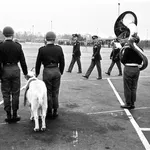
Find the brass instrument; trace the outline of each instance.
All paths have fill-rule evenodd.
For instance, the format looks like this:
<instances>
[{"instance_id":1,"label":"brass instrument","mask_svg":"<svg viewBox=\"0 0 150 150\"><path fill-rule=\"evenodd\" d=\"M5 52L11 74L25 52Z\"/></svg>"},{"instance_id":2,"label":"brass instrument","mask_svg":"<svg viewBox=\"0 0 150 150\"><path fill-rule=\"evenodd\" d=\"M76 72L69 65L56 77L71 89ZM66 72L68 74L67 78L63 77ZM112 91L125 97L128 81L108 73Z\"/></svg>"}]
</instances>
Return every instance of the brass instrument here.
<instances>
[{"instance_id":1,"label":"brass instrument","mask_svg":"<svg viewBox=\"0 0 150 150\"><path fill-rule=\"evenodd\" d=\"M115 34L120 41L122 40L127 41L128 44L123 47L121 51L121 55L123 55L123 52L126 47L130 47L137 52L142 59L143 60L141 66L139 68L140 70L144 70L148 65L148 60L147 58L140 47L135 43L134 38L135 37L137 37L137 18L135 14L131 11L125 11L127 12L122 13L117 19L114 26L114 30Z\"/></svg>"}]
</instances>

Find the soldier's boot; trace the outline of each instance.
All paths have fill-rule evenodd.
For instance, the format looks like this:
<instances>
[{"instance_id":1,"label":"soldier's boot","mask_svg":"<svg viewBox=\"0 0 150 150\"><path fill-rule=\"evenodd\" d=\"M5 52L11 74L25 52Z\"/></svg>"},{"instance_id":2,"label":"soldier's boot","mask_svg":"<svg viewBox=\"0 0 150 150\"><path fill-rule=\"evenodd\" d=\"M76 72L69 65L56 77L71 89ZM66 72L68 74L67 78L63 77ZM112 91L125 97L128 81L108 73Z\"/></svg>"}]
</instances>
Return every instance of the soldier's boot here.
<instances>
[{"instance_id":1,"label":"soldier's boot","mask_svg":"<svg viewBox=\"0 0 150 150\"><path fill-rule=\"evenodd\" d=\"M54 109L53 112L53 117L54 119L58 117L58 113L57 109Z\"/></svg>"},{"instance_id":2,"label":"soldier's boot","mask_svg":"<svg viewBox=\"0 0 150 150\"><path fill-rule=\"evenodd\" d=\"M52 119L53 115L52 114L52 109L48 109L47 112L46 119Z\"/></svg>"},{"instance_id":3,"label":"soldier's boot","mask_svg":"<svg viewBox=\"0 0 150 150\"><path fill-rule=\"evenodd\" d=\"M12 120L11 116L12 118L11 113L10 111L8 112L7 113L7 118L5 118L5 122L10 123L12 122Z\"/></svg>"},{"instance_id":4,"label":"soldier's boot","mask_svg":"<svg viewBox=\"0 0 150 150\"><path fill-rule=\"evenodd\" d=\"M18 114L17 116L17 111L13 111L13 116L12 121L15 122L16 122L21 120L21 118Z\"/></svg>"}]
</instances>

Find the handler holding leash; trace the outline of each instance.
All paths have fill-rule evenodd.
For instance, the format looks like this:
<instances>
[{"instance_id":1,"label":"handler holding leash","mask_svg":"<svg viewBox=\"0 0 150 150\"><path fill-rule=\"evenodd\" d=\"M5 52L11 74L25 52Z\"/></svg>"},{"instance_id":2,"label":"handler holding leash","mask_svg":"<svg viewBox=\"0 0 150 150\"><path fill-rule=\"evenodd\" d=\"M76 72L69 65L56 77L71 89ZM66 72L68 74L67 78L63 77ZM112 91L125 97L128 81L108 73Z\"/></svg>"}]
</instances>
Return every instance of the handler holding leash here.
<instances>
[{"instance_id":1,"label":"handler holding leash","mask_svg":"<svg viewBox=\"0 0 150 150\"><path fill-rule=\"evenodd\" d=\"M14 122L20 121L20 117L17 114L17 110L19 109L19 105L20 87L20 70L18 66L18 62L20 62L22 70L26 78L28 72L27 71L27 67L23 51L21 45L17 42L15 42L13 41L14 31L11 27L6 27L3 29L3 33L5 37L5 39L4 41L0 43L0 55L1 71L1 88L4 101L4 109L7 113L7 118L4 120L9 123ZM12 118L11 111L11 100L12 98L12 104L13 116Z\"/></svg>"},{"instance_id":2,"label":"handler holding leash","mask_svg":"<svg viewBox=\"0 0 150 150\"><path fill-rule=\"evenodd\" d=\"M63 73L65 64L63 51L61 47L57 45L54 45L56 37L55 33L53 32L48 32L46 35L46 45L42 47L40 47L38 53L36 63L36 68L35 66L36 72L36 76L38 76L40 72L40 68L42 63L44 67L43 74L43 81L45 82L47 89L48 101L48 105L47 118L51 118L51 117L55 118L58 116L58 112L57 110L59 106L58 98L61 76Z\"/></svg>"}]
</instances>

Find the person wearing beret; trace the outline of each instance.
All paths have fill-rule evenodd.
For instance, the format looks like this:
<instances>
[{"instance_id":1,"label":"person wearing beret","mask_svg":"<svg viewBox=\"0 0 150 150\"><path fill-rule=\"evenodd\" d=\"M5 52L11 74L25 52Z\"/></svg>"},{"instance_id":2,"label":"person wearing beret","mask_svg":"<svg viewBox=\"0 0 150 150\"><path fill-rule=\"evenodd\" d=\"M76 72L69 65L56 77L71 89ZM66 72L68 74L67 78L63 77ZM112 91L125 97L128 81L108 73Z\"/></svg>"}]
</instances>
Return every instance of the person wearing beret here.
<instances>
[{"instance_id":1,"label":"person wearing beret","mask_svg":"<svg viewBox=\"0 0 150 150\"><path fill-rule=\"evenodd\" d=\"M69 70L65 71L71 73L74 66L75 62L77 62L78 68L78 73L82 73L81 60L80 59L81 55L80 46L80 42L78 40L78 35L76 34L74 34L72 35L73 39L73 48L72 59L68 69Z\"/></svg>"},{"instance_id":2,"label":"person wearing beret","mask_svg":"<svg viewBox=\"0 0 150 150\"><path fill-rule=\"evenodd\" d=\"M98 77L97 78L98 80L102 79L101 67L101 63L100 60L102 60L100 53L101 45L99 41L98 42L98 37L99 36L96 35L92 36L92 37L94 44L93 49L93 53L90 66L89 67L85 75L82 76L87 79L88 79L91 73L95 66L96 65L98 73Z\"/></svg>"}]
</instances>

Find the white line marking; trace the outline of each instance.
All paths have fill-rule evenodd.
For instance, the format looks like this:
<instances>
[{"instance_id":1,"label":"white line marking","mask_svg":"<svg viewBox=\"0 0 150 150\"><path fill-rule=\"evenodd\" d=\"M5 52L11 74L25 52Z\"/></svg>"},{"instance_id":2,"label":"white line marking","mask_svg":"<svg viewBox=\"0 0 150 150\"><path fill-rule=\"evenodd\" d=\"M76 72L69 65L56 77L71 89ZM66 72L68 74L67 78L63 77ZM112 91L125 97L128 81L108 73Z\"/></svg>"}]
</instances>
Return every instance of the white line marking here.
<instances>
[{"instance_id":1,"label":"white line marking","mask_svg":"<svg viewBox=\"0 0 150 150\"><path fill-rule=\"evenodd\" d=\"M121 112L125 110L113 110L111 111L103 111L99 112L87 113L87 115L92 115L99 114L108 113Z\"/></svg>"},{"instance_id":2,"label":"white line marking","mask_svg":"<svg viewBox=\"0 0 150 150\"><path fill-rule=\"evenodd\" d=\"M113 113L117 112L115 113L119 112L123 112L124 110L122 108L121 110L117 110L103 111L97 112L87 113L87 115L94 115L99 114L109 113ZM150 107L138 107L140 108L135 108L134 111L137 110L149 109Z\"/></svg>"},{"instance_id":3,"label":"white line marking","mask_svg":"<svg viewBox=\"0 0 150 150\"><path fill-rule=\"evenodd\" d=\"M132 115L128 109L124 109L125 112L131 123L136 131L138 135L146 150L150 150L150 145L148 141L141 130L139 126L134 119ZM116 96L121 105L125 104L124 103L120 96L116 90L114 86L110 80L109 78L107 79Z\"/></svg>"},{"instance_id":4,"label":"white line marking","mask_svg":"<svg viewBox=\"0 0 150 150\"><path fill-rule=\"evenodd\" d=\"M139 128L143 131L150 131L150 128Z\"/></svg>"},{"instance_id":5,"label":"white line marking","mask_svg":"<svg viewBox=\"0 0 150 150\"><path fill-rule=\"evenodd\" d=\"M0 105L2 105L4 101L2 101L4 100L0 101Z\"/></svg>"}]
</instances>

